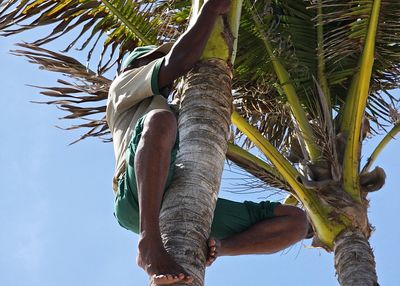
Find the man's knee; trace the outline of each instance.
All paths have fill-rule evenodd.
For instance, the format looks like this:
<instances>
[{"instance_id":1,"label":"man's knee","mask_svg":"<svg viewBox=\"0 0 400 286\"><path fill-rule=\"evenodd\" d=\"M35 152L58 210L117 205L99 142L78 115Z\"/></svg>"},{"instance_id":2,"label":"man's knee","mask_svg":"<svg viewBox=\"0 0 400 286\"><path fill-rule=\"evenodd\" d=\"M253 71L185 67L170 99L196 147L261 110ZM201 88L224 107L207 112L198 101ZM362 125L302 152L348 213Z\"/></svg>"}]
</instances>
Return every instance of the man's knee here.
<instances>
[{"instance_id":1,"label":"man's knee","mask_svg":"<svg viewBox=\"0 0 400 286\"><path fill-rule=\"evenodd\" d=\"M144 122L144 131L146 130L169 131L175 131L176 133L177 125L177 121L175 115L170 111L161 109L157 109L149 112L146 116L146 118Z\"/></svg>"},{"instance_id":2,"label":"man's knee","mask_svg":"<svg viewBox=\"0 0 400 286\"><path fill-rule=\"evenodd\" d=\"M165 144L170 145L174 143L176 139L177 127L177 121L175 115L171 112L167 110L157 109L149 112L146 116L144 123L142 134L142 138L145 140L157 140L161 145Z\"/></svg>"},{"instance_id":3,"label":"man's knee","mask_svg":"<svg viewBox=\"0 0 400 286\"><path fill-rule=\"evenodd\" d=\"M302 238L305 237L308 232L309 228L309 223L305 211L297 207L292 206L280 205L276 207L274 211L274 215L278 217L281 216L285 216L289 218L289 222L290 226L289 227Z\"/></svg>"}]
</instances>

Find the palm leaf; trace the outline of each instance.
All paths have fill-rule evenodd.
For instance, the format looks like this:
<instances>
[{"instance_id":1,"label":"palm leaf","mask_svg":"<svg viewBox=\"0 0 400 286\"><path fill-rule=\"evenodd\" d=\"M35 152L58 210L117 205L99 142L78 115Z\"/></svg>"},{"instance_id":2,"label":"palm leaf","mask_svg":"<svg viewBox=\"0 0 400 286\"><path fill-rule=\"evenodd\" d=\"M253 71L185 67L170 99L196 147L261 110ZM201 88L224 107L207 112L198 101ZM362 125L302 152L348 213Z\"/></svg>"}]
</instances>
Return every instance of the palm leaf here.
<instances>
[{"instance_id":1,"label":"palm leaf","mask_svg":"<svg viewBox=\"0 0 400 286\"><path fill-rule=\"evenodd\" d=\"M258 179L266 184L269 188L273 188L293 193L293 191L286 181L278 172L272 165L265 162L249 152L231 143L228 143L227 158L238 166Z\"/></svg>"},{"instance_id":2,"label":"palm leaf","mask_svg":"<svg viewBox=\"0 0 400 286\"><path fill-rule=\"evenodd\" d=\"M52 29L51 33L35 41L35 45L40 46L55 40L74 30L77 34L76 38L67 46L64 52L68 52L73 47L83 50L91 45L87 54L87 61L90 62L94 49L102 43L103 47L99 59L97 73L102 74L111 68L116 63L121 63L123 56L137 46L149 44L157 44L175 39L185 27L186 20L185 16L188 12L187 7L181 4L188 1L142 1L138 0L128 1L115 0L111 1L105 0L100 1L92 0L65 0L61 1L45 0L36 0L34 1L9 1L0 7L0 27L1 35L8 36L23 32L37 27L51 25ZM103 64L103 58L108 54L108 60Z\"/></svg>"},{"instance_id":3,"label":"palm leaf","mask_svg":"<svg viewBox=\"0 0 400 286\"><path fill-rule=\"evenodd\" d=\"M83 64L73 58L47 50L36 45L22 43L17 46L25 48L12 51L14 55L27 57L31 63L37 64L42 69L60 73L70 79L69 81L61 80L57 80L62 86L52 87L37 87L42 89L41 94L55 99L39 103L44 103L56 106L68 114L60 119L76 120L79 118L80 122L64 129L68 130L79 129L89 129L77 140L72 143L74 143L88 137L100 137L106 142L111 141L110 133L105 118L105 105L111 80L99 75L92 71L87 69Z\"/></svg>"},{"instance_id":4,"label":"palm leaf","mask_svg":"<svg viewBox=\"0 0 400 286\"><path fill-rule=\"evenodd\" d=\"M304 100L310 93L313 89L312 76L316 74L317 68L317 63L315 55L316 43L316 34L312 20L315 15L306 8L302 1L270 1L268 2L257 2L250 7L247 6L243 14L239 44L238 58L236 62L236 83L241 86L252 85L261 81L276 87L277 77L273 68L272 63L263 44L262 37L267 36L274 49L274 54L279 60L288 72L296 88L296 90ZM260 35L252 18L252 13L256 13L260 21L264 26L267 32L266 35ZM280 90L270 90L277 96L279 96ZM251 49L251 53L247 52Z\"/></svg>"},{"instance_id":5,"label":"palm leaf","mask_svg":"<svg viewBox=\"0 0 400 286\"><path fill-rule=\"evenodd\" d=\"M360 59L366 38L373 1L351 1L327 0L322 2L323 12L321 16L324 30L324 45L327 76L330 88L334 96L335 102L341 109L351 84L352 76L357 73ZM399 23L400 9L400 3L395 0L382 0L379 18L379 22L375 39L375 63L372 70L372 81L370 85L370 99L367 105L367 111L370 118L375 120L379 127L383 127L385 121L389 120L390 101L385 100L378 94L399 87L399 66L400 62L399 45L400 27ZM315 4L310 8L317 9Z\"/></svg>"},{"instance_id":6,"label":"palm leaf","mask_svg":"<svg viewBox=\"0 0 400 286\"><path fill-rule=\"evenodd\" d=\"M289 145L287 142L292 135L294 128L290 115L290 108L277 98L270 97L270 91L273 87L261 85L246 89L244 88L238 90L234 95L234 105L241 116L242 116L251 124L259 130L261 134L273 144L277 149L282 150L285 146ZM249 141L246 137L243 142L246 147L249 148L253 146L250 140ZM236 128L236 135L240 138L242 137L242 133Z\"/></svg>"},{"instance_id":7,"label":"palm leaf","mask_svg":"<svg viewBox=\"0 0 400 286\"><path fill-rule=\"evenodd\" d=\"M363 122L365 115L365 110L370 87L370 83L374 62L375 44L376 34L380 12L381 0L375 0L372 6L368 23L367 33L365 37L363 51L358 65L358 69L353 77L344 108L341 130L347 136L345 152L344 151L343 171L344 175L343 178L345 191L355 199L361 200L359 185L359 162L362 140L362 132Z\"/></svg>"},{"instance_id":8,"label":"palm leaf","mask_svg":"<svg viewBox=\"0 0 400 286\"><path fill-rule=\"evenodd\" d=\"M274 48L274 52L287 70L305 109L309 111L310 119L319 117L322 112L315 112L315 107L319 105L319 94L317 86L313 83L313 77L320 79L319 84L325 92L329 92L333 108L340 113L348 91L351 77L356 71L366 33L372 1L294 1L282 0L276 1L257 2L250 8L256 12L268 30L267 35ZM367 105L367 116L378 125L372 130L378 130L385 127L390 120L389 111L394 105L390 102L399 100L390 95L382 97L381 93L399 86L399 24L400 2L393 0L386 0L382 2L380 21L376 38L377 44L376 61L372 73L371 93ZM234 85L239 89L250 90L252 86L260 85L269 86L268 94L250 95L254 97L278 98L285 103L277 84L277 77L272 68L272 62L268 59L266 51L262 47L262 41L249 15L251 11L245 10L241 25L241 32L239 36L239 48L235 71L236 80ZM318 39L317 29L318 25L323 25L323 49L318 49ZM318 56L321 60L327 84L326 89L318 68ZM253 126L260 126L262 122L257 122Z\"/></svg>"}]
</instances>

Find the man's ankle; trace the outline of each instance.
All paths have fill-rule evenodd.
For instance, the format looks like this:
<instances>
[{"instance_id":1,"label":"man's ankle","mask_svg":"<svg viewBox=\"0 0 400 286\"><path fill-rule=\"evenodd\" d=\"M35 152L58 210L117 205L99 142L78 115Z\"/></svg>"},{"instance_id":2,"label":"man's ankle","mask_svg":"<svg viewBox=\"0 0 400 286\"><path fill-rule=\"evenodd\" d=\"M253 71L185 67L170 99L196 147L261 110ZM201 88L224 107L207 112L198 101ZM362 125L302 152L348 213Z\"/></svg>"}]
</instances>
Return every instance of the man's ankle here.
<instances>
[{"instance_id":1,"label":"man's ankle","mask_svg":"<svg viewBox=\"0 0 400 286\"><path fill-rule=\"evenodd\" d=\"M139 240L138 244L139 248L141 247L145 247L151 245L155 246L162 243L160 232L154 231L155 232L149 231L142 231L139 235Z\"/></svg>"}]
</instances>

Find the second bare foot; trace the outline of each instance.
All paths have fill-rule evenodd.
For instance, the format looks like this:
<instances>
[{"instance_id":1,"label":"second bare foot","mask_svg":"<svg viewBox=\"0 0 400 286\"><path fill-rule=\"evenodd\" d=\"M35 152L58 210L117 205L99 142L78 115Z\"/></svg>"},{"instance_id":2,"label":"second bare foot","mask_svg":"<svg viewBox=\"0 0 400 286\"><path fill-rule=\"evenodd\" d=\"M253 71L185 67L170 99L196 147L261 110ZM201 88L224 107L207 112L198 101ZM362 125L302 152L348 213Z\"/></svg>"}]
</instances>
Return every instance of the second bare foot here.
<instances>
[{"instance_id":1,"label":"second bare foot","mask_svg":"<svg viewBox=\"0 0 400 286\"><path fill-rule=\"evenodd\" d=\"M211 266L212 264L216 259L219 256L218 253L221 247L221 242L218 240L214 238L209 238L207 242L208 250L208 254L206 262L206 266Z\"/></svg>"}]
</instances>

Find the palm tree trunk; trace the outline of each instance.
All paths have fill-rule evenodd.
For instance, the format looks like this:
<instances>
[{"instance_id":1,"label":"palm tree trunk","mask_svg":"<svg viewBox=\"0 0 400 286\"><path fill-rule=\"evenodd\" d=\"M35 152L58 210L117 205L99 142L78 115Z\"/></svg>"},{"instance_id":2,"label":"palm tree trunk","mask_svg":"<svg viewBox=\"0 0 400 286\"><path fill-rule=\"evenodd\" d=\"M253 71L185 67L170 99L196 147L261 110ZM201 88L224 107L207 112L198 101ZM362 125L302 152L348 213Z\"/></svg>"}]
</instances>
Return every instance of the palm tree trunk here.
<instances>
[{"instance_id":1,"label":"palm tree trunk","mask_svg":"<svg viewBox=\"0 0 400 286\"><path fill-rule=\"evenodd\" d=\"M336 238L334 249L336 274L337 273L339 282L341 286L375 286L379 285L377 282L377 276L375 268L375 261L373 253L368 240L362 232L358 229L354 230L347 229Z\"/></svg>"},{"instance_id":2,"label":"palm tree trunk","mask_svg":"<svg viewBox=\"0 0 400 286\"><path fill-rule=\"evenodd\" d=\"M225 61L217 59L209 59L198 63L188 75L185 82L183 98L181 104L179 120L179 135L180 149L177 158L173 182L164 197L162 208L160 214L160 225L163 241L167 250L179 264L183 266L194 278L193 285L199 286L204 284L204 272L207 249L206 242L210 232L210 228L221 179L227 147L227 137L229 133L230 118L232 102L231 91L231 68Z\"/></svg>"}]
</instances>

